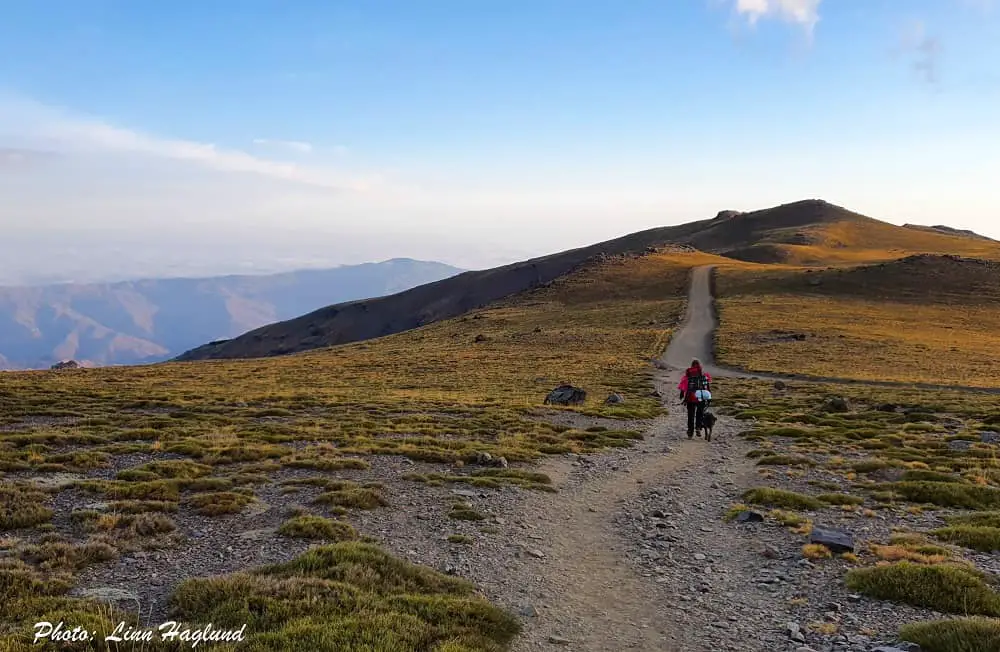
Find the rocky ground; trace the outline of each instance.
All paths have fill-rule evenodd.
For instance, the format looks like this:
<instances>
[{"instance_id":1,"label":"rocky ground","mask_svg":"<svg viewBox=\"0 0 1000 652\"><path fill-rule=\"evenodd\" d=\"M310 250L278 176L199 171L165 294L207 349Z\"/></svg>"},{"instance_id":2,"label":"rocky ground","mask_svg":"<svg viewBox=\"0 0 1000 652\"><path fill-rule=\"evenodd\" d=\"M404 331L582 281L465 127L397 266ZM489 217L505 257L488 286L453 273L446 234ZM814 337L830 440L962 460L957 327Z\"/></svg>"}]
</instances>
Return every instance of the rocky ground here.
<instances>
[{"instance_id":1,"label":"rocky ground","mask_svg":"<svg viewBox=\"0 0 1000 652\"><path fill-rule=\"evenodd\" d=\"M371 469L336 471L336 478L383 483L390 507L352 512L346 517L359 531L402 557L472 580L488 598L522 617L524 629L515 650L769 650L869 652L891 641L900 624L939 616L929 612L863 599L848 592L841 582L848 563L836 558L812 562L802 558L802 539L772 521L737 525L722 518L746 489L759 484L754 462L745 456L752 447L738 435L745 425L721 416L712 441L685 438L682 411L672 408L670 415L643 422L621 423L555 411L536 416L576 427L611 426L642 431L645 438L632 448L585 456L568 455L546 460L538 469L552 477L557 493L514 488L482 489L464 485L431 486L404 478L408 473L451 472L439 464L416 463L396 457L370 457ZM111 600L126 610L139 609L148 624L165 620L169 591L183 578L226 573L292 558L310 545L275 533L294 505L305 505L321 515L326 510L310 505L319 488L305 487L291 494L281 490L280 480L318 474L310 470L282 469L256 490L257 502L235 515L205 517L183 510L175 515L181 545L123 554L118 560L89 567L81 574L78 593ZM893 522L846 513L831 515L825 525L847 529L869 539L887 535ZM112 477L117 471L174 455L119 455L113 468L94 470L87 477ZM58 494L57 514L69 514L69 506L100 508L94 497L69 489ZM447 513L455 501L464 501L486 517L480 521L453 520ZM668 397L673 378L662 370L658 388ZM789 477L790 489L801 482Z\"/></svg>"}]
</instances>

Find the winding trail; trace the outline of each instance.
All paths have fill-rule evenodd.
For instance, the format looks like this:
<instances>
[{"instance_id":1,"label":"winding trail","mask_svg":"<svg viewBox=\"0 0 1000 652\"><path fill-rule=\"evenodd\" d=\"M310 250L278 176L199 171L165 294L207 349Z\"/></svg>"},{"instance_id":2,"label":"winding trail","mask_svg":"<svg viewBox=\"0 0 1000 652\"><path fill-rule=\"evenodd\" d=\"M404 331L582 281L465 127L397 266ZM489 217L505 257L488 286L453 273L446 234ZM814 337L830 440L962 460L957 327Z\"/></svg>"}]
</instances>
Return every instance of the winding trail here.
<instances>
[{"instance_id":1,"label":"winding trail","mask_svg":"<svg viewBox=\"0 0 1000 652\"><path fill-rule=\"evenodd\" d=\"M617 460L604 468L590 468L563 458L545 461L539 470L551 476L559 491L556 495L528 496L526 512L546 514L546 520L540 524L538 574L547 599L543 615L528 622L514 649L518 652L550 648L555 644L574 651L613 652L632 649L653 652L684 652L702 647L691 647L692 632L669 622L663 585L638 573L629 559L628 547L615 523L624 503L637 497L645 486L669 483L694 475L708 477L707 470L731 458L737 468L743 456L730 449L744 445L734 435L741 427L730 419L720 418L712 444L686 438L686 415L680 410L670 410L669 414L643 423L645 437L637 446L617 454ZM680 374L692 357L709 358L714 326L706 269L696 272L686 315L662 359L673 368L659 371L654 381L662 396L673 396ZM579 426L590 425L581 416Z\"/></svg>"}]
</instances>

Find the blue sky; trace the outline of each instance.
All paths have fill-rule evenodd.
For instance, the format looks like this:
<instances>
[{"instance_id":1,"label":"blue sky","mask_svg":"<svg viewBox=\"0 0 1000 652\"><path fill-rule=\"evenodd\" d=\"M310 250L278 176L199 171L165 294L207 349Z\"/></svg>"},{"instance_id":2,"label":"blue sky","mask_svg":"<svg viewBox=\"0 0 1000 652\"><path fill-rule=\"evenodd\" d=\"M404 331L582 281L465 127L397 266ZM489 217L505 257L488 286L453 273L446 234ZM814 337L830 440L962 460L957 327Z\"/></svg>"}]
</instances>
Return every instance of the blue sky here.
<instances>
[{"instance_id":1,"label":"blue sky","mask_svg":"<svg viewBox=\"0 0 1000 652\"><path fill-rule=\"evenodd\" d=\"M455 0L337 2L236 0L162 2L38 0L30 3L0 2L0 188L0 224L11 236L4 254L18 269L44 261L126 274L276 268L414 256L479 267L592 242L635 230L707 217L724 208L751 209L817 196L891 222L949 223L1000 237L1000 156L1000 3L982 0Z\"/></svg>"}]
</instances>

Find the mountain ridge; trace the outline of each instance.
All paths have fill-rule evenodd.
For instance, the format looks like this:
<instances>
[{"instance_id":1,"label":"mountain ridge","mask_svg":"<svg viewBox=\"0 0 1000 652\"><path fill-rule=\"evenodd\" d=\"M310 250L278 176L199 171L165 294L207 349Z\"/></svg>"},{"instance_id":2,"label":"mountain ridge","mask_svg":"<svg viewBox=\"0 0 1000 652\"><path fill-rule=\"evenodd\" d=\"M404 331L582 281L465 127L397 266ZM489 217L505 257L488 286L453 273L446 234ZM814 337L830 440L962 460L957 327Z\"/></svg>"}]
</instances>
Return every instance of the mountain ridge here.
<instances>
[{"instance_id":1,"label":"mountain ridge","mask_svg":"<svg viewBox=\"0 0 1000 652\"><path fill-rule=\"evenodd\" d=\"M308 269L270 274L231 274L223 276L150 278L104 283L63 283L27 286L0 286L0 369L43 369L60 360L75 359L85 366L160 362L209 339L231 338L254 328L334 302L391 294L464 271L442 263L395 257L385 261L318 269Z\"/></svg>"},{"instance_id":2,"label":"mountain ridge","mask_svg":"<svg viewBox=\"0 0 1000 652\"><path fill-rule=\"evenodd\" d=\"M748 263L814 266L853 264L894 260L914 253L952 253L1000 260L1000 244L947 233L923 232L882 222L820 199L808 199L749 212L721 211L714 217L674 226L652 228L591 245L481 271L471 271L386 297L331 305L292 319L265 325L236 338L204 344L173 359L178 362L211 359L269 357L387 336L460 315L514 295L540 287L605 257L642 255L663 247L686 247Z\"/></svg>"}]
</instances>

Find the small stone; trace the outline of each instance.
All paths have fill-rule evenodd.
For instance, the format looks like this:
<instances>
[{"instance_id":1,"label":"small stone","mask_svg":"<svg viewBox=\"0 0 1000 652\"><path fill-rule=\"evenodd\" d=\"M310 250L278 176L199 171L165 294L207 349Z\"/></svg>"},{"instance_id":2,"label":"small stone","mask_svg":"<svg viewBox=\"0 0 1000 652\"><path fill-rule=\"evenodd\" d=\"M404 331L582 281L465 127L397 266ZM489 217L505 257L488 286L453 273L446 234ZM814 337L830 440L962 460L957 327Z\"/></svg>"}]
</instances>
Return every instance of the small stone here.
<instances>
[{"instance_id":1,"label":"small stone","mask_svg":"<svg viewBox=\"0 0 1000 652\"><path fill-rule=\"evenodd\" d=\"M535 549L531 549L527 551L530 556L540 559L545 557L545 555L542 551Z\"/></svg>"},{"instance_id":2,"label":"small stone","mask_svg":"<svg viewBox=\"0 0 1000 652\"><path fill-rule=\"evenodd\" d=\"M548 638L549 643L556 645L569 645L573 642L570 640L560 636L553 635Z\"/></svg>"}]
</instances>

